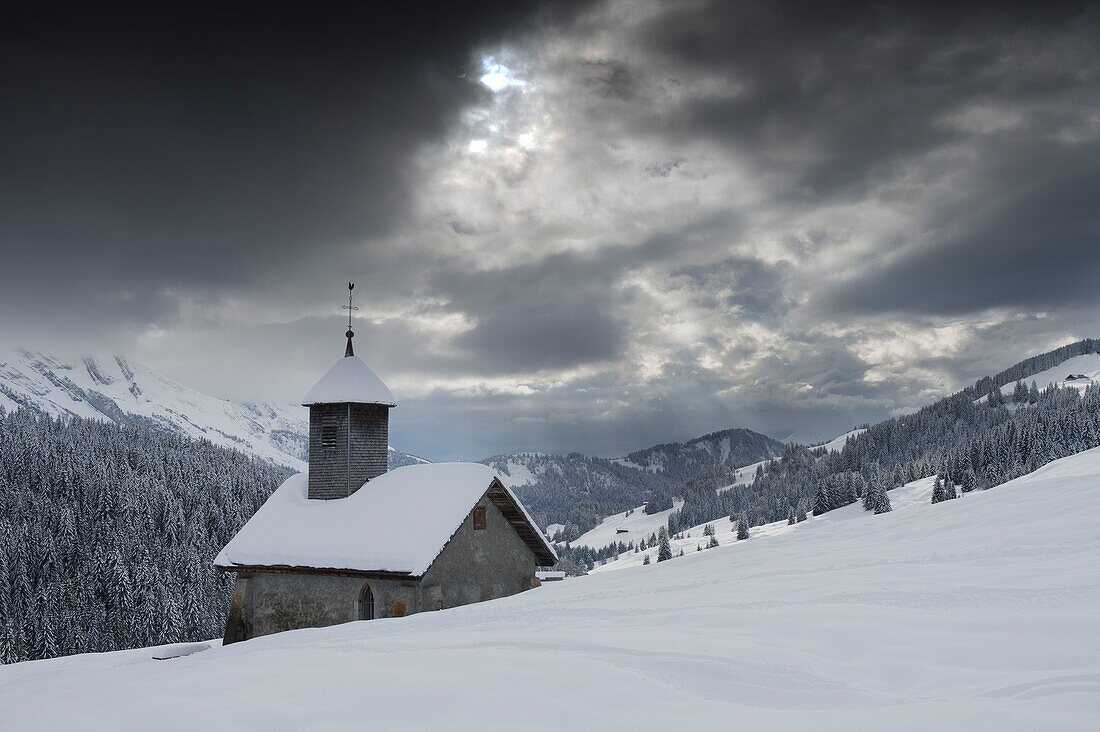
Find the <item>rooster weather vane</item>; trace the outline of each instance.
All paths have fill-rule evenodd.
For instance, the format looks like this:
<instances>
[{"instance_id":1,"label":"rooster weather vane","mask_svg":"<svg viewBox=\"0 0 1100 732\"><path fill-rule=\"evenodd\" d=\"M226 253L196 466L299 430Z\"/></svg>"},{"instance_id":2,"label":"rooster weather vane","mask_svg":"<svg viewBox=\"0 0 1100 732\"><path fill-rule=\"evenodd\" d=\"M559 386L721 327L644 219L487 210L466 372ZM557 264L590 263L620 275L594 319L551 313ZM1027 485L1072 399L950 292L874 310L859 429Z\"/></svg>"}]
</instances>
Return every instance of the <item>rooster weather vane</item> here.
<instances>
[{"instance_id":1,"label":"rooster weather vane","mask_svg":"<svg viewBox=\"0 0 1100 732\"><path fill-rule=\"evenodd\" d=\"M353 282L348 282L348 288L349 292L347 305L342 306L342 309L348 310L348 329L346 333L347 343L345 353L345 357L349 357L354 355L352 340L354 333L352 329L352 317L353 311L360 309L352 304L352 291L355 286Z\"/></svg>"}]
</instances>

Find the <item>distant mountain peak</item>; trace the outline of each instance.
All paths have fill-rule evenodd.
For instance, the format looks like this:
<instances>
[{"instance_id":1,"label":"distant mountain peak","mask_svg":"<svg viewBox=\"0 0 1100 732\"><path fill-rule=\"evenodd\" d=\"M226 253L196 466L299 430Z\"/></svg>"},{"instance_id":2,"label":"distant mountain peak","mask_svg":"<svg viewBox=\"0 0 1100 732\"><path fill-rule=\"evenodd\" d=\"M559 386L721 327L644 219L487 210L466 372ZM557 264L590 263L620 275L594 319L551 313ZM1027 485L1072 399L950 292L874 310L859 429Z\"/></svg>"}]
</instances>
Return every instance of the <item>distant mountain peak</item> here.
<instances>
[{"instance_id":1,"label":"distant mountain peak","mask_svg":"<svg viewBox=\"0 0 1100 732\"><path fill-rule=\"evenodd\" d=\"M0 407L7 409L25 408L58 417L73 416L139 425L235 448L270 463L297 471L306 470L308 451L308 412L298 405L267 402L237 402L210 396L166 377L122 355L103 357L90 355L71 362L30 350L0 348ZM428 461L391 449L390 460L392 466Z\"/></svg>"}]
</instances>

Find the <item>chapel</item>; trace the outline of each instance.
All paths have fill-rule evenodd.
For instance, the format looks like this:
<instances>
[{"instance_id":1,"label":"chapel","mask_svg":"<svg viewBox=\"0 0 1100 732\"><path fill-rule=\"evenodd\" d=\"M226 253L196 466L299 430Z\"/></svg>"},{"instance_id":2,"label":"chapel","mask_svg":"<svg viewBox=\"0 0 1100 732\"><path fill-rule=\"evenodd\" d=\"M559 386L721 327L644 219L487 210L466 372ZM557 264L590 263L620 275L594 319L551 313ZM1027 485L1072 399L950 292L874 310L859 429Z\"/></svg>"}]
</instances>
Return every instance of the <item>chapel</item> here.
<instances>
[{"instance_id":1,"label":"chapel","mask_svg":"<svg viewBox=\"0 0 1100 732\"><path fill-rule=\"evenodd\" d=\"M539 585L535 570L558 561L553 546L511 490L490 467L475 462L424 463L387 470L389 412L398 404L385 384L353 350L350 322L344 355L301 400L309 410L309 452L307 472L290 476L231 540L214 560L216 569L236 575L224 641L230 643L281 631L437 610L515 594Z\"/></svg>"}]
</instances>

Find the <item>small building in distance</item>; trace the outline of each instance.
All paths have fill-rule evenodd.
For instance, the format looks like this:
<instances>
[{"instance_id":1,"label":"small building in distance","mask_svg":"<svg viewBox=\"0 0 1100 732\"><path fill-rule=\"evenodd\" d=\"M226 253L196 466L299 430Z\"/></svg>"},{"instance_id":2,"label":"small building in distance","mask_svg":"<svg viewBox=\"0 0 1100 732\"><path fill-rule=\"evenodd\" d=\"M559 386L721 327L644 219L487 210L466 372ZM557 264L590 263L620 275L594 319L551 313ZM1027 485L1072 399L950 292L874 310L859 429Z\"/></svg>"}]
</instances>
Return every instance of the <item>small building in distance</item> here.
<instances>
[{"instance_id":1,"label":"small building in distance","mask_svg":"<svg viewBox=\"0 0 1100 732\"><path fill-rule=\"evenodd\" d=\"M561 581L565 579L567 575L566 571L554 570L544 570L536 572L536 577L539 581L544 583L547 582Z\"/></svg>"},{"instance_id":2,"label":"small building in distance","mask_svg":"<svg viewBox=\"0 0 1100 732\"><path fill-rule=\"evenodd\" d=\"M353 351L350 326L345 354L302 400L310 408L309 472L289 477L215 558L216 569L237 575L223 642L230 643L281 631L436 610L511 595L539 585L535 568L556 563L555 550L519 501L489 466L473 463L428 463L387 470L389 410L397 405L390 391Z\"/></svg>"}]
</instances>

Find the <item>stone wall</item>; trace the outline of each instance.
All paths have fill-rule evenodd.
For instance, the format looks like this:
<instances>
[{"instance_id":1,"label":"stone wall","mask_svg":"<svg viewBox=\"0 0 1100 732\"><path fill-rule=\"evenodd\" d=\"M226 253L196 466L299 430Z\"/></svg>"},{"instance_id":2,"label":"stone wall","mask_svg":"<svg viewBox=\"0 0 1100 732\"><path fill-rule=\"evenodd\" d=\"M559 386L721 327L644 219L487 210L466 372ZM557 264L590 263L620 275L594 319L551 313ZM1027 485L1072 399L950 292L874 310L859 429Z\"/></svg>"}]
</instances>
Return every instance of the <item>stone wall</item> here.
<instances>
[{"instance_id":1,"label":"stone wall","mask_svg":"<svg viewBox=\"0 0 1100 732\"><path fill-rule=\"evenodd\" d=\"M225 643L305 627L323 627L360 619L359 602L364 585L369 585L373 593L375 618L413 613L420 603L417 580L381 580L350 576L279 572L238 573L236 581Z\"/></svg>"},{"instance_id":2,"label":"stone wall","mask_svg":"<svg viewBox=\"0 0 1100 732\"><path fill-rule=\"evenodd\" d=\"M511 595L536 586L534 575L537 557L487 496L483 495L476 505L486 508L487 529L477 530L473 529L473 509L467 516L440 555L433 563L421 581L425 610L456 606Z\"/></svg>"}]
</instances>

